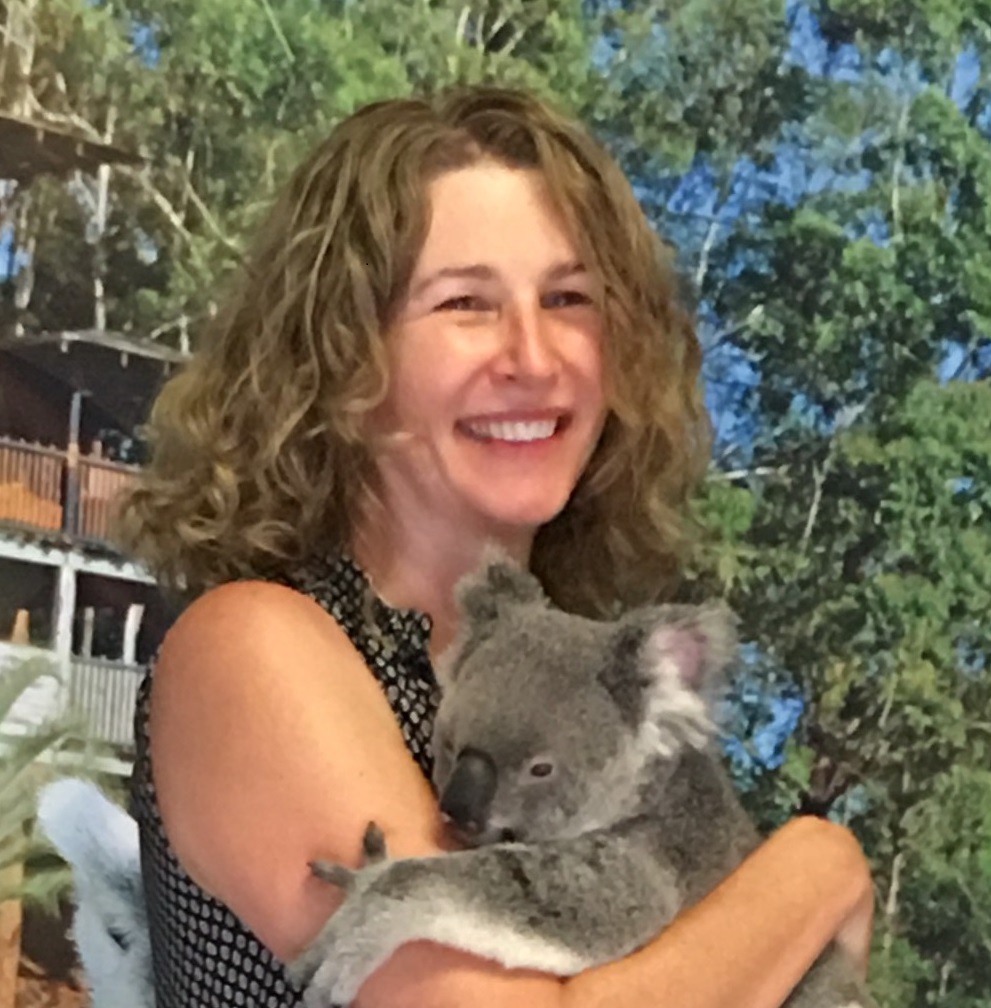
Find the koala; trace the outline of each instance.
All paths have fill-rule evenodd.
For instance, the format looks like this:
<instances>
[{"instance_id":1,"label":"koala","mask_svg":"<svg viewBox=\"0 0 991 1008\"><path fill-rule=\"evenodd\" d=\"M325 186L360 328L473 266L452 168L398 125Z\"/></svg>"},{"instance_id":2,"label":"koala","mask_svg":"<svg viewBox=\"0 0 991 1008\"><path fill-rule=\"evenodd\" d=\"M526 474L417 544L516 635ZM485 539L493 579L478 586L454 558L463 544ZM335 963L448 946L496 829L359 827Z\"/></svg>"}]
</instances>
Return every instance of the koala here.
<instances>
[{"instance_id":1,"label":"koala","mask_svg":"<svg viewBox=\"0 0 991 1008\"><path fill-rule=\"evenodd\" d=\"M72 868L77 907L73 923L74 936L93 1008L154 1008L151 952L141 874L137 823L94 784L80 779L64 778L46 786L39 797L38 818L43 832Z\"/></svg>"},{"instance_id":2,"label":"koala","mask_svg":"<svg viewBox=\"0 0 991 1008\"><path fill-rule=\"evenodd\" d=\"M403 943L426 938L514 967L568 976L629 954L652 939L680 912L710 892L761 841L718 758L711 708L724 669L735 653L735 622L726 607L656 606L605 623L555 610L531 574L495 558L457 592L463 625L459 637L437 665L442 694L434 731L434 780L443 813L467 847L435 857L389 859L382 835L372 823L365 837L366 866L356 870L325 863L313 864L314 873L345 890L345 900L308 949L289 968L311 1007L352 1003L366 978ZM786 1003L792 1008L868 1008L872 1003L838 946L830 946Z\"/></svg>"}]
</instances>

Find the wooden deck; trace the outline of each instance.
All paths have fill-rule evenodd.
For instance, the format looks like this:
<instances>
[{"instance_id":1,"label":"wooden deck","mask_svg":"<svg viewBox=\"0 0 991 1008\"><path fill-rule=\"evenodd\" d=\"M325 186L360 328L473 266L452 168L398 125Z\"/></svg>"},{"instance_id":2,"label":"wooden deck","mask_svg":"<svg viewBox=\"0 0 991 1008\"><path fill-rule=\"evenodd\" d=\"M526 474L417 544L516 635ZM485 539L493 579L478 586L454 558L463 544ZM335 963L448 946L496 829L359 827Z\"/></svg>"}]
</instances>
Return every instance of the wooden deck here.
<instances>
[{"instance_id":1,"label":"wooden deck","mask_svg":"<svg viewBox=\"0 0 991 1008\"><path fill-rule=\"evenodd\" d=\"M115 506L118 494L135 480L139 468L107 460L99 455L80 455L75 458L71 452L34 443L0 437L0 528L7 526L28 531L58 533L76 542L112 546L114 542Z\"/></svg>"}]
</instances>

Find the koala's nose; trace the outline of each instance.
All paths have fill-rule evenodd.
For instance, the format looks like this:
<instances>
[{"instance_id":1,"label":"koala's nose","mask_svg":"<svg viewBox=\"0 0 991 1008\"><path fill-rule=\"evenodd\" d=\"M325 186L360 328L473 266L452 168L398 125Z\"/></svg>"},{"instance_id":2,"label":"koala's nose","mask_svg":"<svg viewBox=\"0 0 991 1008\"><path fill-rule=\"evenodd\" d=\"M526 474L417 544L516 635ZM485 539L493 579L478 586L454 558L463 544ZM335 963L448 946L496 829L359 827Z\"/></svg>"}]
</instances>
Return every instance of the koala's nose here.
<instances>
[{"instance_id":1,"label":"koala's nose","mask_svg":"<svg viewBox=\"0 0 991 1008\"><path fill-rule=\"evenodd\" d=\"M457 758L453 772L441 795L440 806L442 813L449 817L458 828L472 832L478 832L484 827L492 801L495 795L497 782L497 771L493 760L487 753L470 748L462 751Z\"/></svg>"}]
</instances>

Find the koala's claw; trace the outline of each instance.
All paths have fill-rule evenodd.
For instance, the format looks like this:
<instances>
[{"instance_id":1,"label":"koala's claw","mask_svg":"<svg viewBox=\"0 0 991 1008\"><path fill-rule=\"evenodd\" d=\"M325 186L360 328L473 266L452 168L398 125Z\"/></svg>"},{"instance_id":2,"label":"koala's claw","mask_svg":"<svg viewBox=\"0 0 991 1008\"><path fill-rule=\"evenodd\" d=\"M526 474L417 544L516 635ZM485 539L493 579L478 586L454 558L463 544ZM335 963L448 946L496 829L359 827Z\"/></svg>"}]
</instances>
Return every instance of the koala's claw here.
<instances>
[{"instance_id":1,"label":"koala's claw","mask_svg":"<svg viewBox=\"0 0 991 1008\"><path fill-rule=\"evenodd\" d=\"M350 1004L356 997L362 983L391 950L369 934L370 922L383 919L389 904L387 896L384 905L371 891L389 870L387 847L383 831L373 821L366 827L362 843L364 866L355 870L329 861L313 860L309 866L314 875L344 890L347 897L310 946L288 966L288 974L293 983L303 990L303 1004L308 1008L325 1008L329 1004L339 1005Z\"/></svg>"},{"instance_id":2,"label":"koala's claw","mask_svg":"<svg viewBox=\"0 0 991 1008\"><path fill-rule=\"evenodd\" d=\"M373 864L385 860L388 855L384 833L373 820L367 824L363 839L363 852L366 864Z\"/></svg>"},{"instance_id":3,"label":"koala's claw","mask_svg":"<svg viewBox=\"0 0 991 1008\"><path fill-rule=\"evenodd\" d=\"M356 874L353 870L331 862L323 861L310 861L309 866L313 875L342 889L347 891L353 886Z\"/></svg>"}]
</instances>

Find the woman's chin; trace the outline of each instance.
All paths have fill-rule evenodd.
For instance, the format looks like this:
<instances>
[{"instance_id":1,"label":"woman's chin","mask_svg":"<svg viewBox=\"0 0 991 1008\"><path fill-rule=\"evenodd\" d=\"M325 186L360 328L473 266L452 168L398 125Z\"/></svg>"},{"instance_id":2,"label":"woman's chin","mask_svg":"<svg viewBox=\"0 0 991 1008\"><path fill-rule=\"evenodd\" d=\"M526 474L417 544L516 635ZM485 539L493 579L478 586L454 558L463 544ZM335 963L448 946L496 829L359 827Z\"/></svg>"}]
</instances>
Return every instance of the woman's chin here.
<instances>
[{"instance_id":1,"label":"woman's chin","mask_svg":"<svg viewBox=\"0 0 991 1008\"><path fill-rule=\"evenodd\" d=\"M487 494L483 499L477 500L475 509L478 514L484 516L486 523L495 529L501 529L511 535L515 532L532 534L559 515L566 505L571 494L554 487L543 493L534 493L532 489L516 490L507 487L504 492L497 494Z\"/></svg>"}]
</instances>

